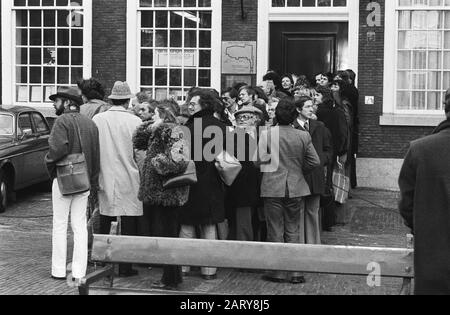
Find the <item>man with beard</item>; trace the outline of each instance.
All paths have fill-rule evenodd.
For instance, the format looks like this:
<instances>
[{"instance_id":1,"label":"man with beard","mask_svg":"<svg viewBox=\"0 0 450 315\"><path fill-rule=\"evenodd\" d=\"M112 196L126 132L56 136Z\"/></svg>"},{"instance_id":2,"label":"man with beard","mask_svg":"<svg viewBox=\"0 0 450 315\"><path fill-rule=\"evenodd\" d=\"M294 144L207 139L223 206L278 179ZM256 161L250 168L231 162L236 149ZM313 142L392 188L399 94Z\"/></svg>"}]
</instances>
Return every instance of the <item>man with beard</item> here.
<instances>
[{"instance_id":1,"label":"man with beard","mask_svg":"<svg viewBox=\"0 0 450 315\"><path fill-rule=\"evenodd\" d=\"M100 166L99 153L99 136L97 128L91 119L80 114L80 107L83 103L80 91L74 88L61 88L57 94L50 96L55 108L58 119L56 120L49 139L49 152L46 157L46 161L51 178L54 179L52 191L53 211L53 240L52 263L52 278L58 280L66 280L67 240L67 228L70 214L72 228L74 235L74 247L72 267L72 277L78 279L85 278L88 258L88 236L86 212L90 191L69 196L63 196L60 190L56 176L56 164L71 154L84 153L90 178L91 189L97 189Z\"/></svg>"}]
</instances>

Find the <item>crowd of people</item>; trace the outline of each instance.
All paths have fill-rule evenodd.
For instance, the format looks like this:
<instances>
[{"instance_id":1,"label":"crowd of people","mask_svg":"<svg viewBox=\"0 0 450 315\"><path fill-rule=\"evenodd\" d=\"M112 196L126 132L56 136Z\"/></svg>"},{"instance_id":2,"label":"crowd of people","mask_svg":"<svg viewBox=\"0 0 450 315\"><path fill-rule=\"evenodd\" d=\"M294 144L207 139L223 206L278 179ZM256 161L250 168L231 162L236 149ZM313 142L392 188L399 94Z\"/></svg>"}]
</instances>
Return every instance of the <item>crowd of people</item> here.
<instances>
[{"instance_id":1,"label":"crowd of people","mask_svg":"<svg viewBox=\"0 0 450 315\"><path fill-rule=\"evenodd\" d=\"M46 161L54 182L53 189L54 226L53 235L52 278L66 280L67 224L70 215L74 237L73 278L80 279L85 276L88 260L88 220L94 220L99 215L97 233L109 234L111 223L120 219L122 235L181 238L193 238L304 244L321 244L321 230L330 230L334 225L346 223L339 204L334 201L332 174L337 166L345 167L347 174L352 180L352 187L356 187L355 160L358 149L358 106L359 94L355 84L356 75L352 70L318 74L312 82L305 76L289 74L281 75L269 70L258 87L239 83L220 92L209 89L193 88L188 92L186 103L181 105L173 100L156 100L146 91L133 95L127 82L116 82L106 102L104 87L95 79L81 80L76 88L63 89L51 97L58 115L49 140L50 148ZM213 150L213 159L196 154L205 151L216 137L225 137L234 130L244 130L245 138L243 145L230 152L241 163L241 170L230 185L225 185L216 165L217 158L225 150ZM61 193L56 170L59 160L76 153L85 153L90 179L90 191L68 196ZM154 287L175 290L185 277L193 274L188 266L165 266L162 279ZM189 185L166 189L166 181L185 172L195 162L196 183ZM295 273L273 272L264 275L264 280L278 282L305 283L304 275ZM125 277L138 275L131 265L120 264L119 275ZM201 276L206 280L216 279L217 269L201 267ZM275 161L276 169L264 172L264 163ZM276 150L266 150L272 142L276 128ZM222 134L207 132L212 126ZM253 159L256 151L259 158Z\"/></svg>"}]
</instances>

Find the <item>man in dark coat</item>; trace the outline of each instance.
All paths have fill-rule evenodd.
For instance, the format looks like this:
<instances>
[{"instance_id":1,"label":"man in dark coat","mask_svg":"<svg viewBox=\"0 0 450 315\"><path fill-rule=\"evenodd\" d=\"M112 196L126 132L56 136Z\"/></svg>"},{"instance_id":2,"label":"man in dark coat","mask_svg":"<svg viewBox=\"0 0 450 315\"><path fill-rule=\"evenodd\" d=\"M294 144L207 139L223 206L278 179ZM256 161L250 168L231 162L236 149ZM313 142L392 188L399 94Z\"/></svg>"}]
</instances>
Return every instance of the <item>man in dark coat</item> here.
<instances>
[{"instance_id":1,"label":"man in dark coat","mask_svg":"<svg viewBox=\"0 0 450 315\"><path fill-rule=\"evenodd\" d=\"M99 133L96 125L88 118L80 114L80 107L82 103L81 92L78 88L60 88L57 94L50 96L55 108L58 119L56 120L49 139L49 151L45 159L50 176L53 180L52 193L53 215L52 258L52 279L66 281L67 273L67 227L70 218L74 242L72 266L72 277L78 281L86 276L88 257L88 234L86 212L90 191L69 195L63 195L57 176L57 164L66 160L69 155L84 153L91 189L97 191L99 184L100 160Z\"/></svg>"},{"instance_id":2,"label":"man in dark coat","mask_svg":"<svg viewBox=\"0 0 450 315\"><path fill-rule=\"evenodd\" d=\"M218 238L216 225L225 221L225 187L216 168L214 159L223 151L223 147L219 152L210 152L212 148L208 150L207 146L214 140L220 140L216 137L223 137L221 145L225 144L226 125L214 117L216 102L220 102L219 97L210 91L205 89L198 89L190 94L189 109L191 116L186 125L191 137L190 142L191 159L195 161L198 182L190 188L189 200L180 212L180 221L181 227L180 238L196 238L196 230L200 231L202 239L214 240ZM216 269L204 267L201 272L204 279L211 280L216 278ZM183 273L189 273L190 269L187 267L183 267ZM205 156L205 153L215 154L213 158ZM207 130L214 131L212 134L208 134Z\"/></svg>"},{"instance_id":3,"label":"man in dark coat","mask_svg":"<svg viewBox=\"0 0 450 315\"><path fill-rule=\"evenodd\" d=\"M321 195L325 194L325 176L324 167L332 163L333 153L333 149L331 141L331 135L329 131L322 122L316 121L312 119L313 113L313 99L304 95L303 97L296 98L295 102L299 115L298 119L294 121L294 127L299 130L308 132L311 136L314 147L320 159L321 165L310 173L305 175L306 180L311 191L311 196L305 197L303 201L305 208L305 215L301 222L304 227L304 235L301 235L301 242L308 244L321 244L319 215Z\"/></svg>"},{"instance_id":4,"label":"man in dark coat","mask_svg":"<svg viewBox=\"0 0 450 315\"><path fill-rule=\"evenodd\" d=\"M447 120L440 124L431 136L412 142L410 149L406 157L400 174L399 183L401 191L401 200L399 207L401 214L405 220L406 225L410 228L415 236L415 295L450 295L450 169L449 165L450 155L450 98L446 103Z\"/></svg>"}]
</instances>

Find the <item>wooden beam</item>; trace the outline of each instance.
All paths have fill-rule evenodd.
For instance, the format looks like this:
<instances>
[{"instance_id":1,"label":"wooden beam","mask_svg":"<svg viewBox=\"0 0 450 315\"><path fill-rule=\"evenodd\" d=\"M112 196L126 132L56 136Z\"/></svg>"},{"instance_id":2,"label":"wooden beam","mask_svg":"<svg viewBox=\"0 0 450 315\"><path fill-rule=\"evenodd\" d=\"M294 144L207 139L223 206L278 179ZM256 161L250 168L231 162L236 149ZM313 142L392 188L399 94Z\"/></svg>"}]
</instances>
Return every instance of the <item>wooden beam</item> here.
<instances>
[{"instance_id":1,"label":"wooden beam","mask_svg":"<svg viewBox=\"0 0 450 315\"><path fill-rule=\"evenodd\" d=\"M144 290L125 288L112 288L92 287L90 290L90 295L96 295L123 296L156 295L163 295L184 296L188 295L193 296L200 296L209 295L208 293L200 292L179 291L159 290ZM218 294L213 294L216 295Z\"/></svg>"},{"instance_id":2,"label":"wooden beam","mask_svg":"<svg viewBox=\"0 0 450 315\"><path fill-rule=\"evenodd\" d=\"M355 275L368 275L373 271L368 266L372 263L379 263L382 277L414 278L413 261L413 250L409 249L376 248L358 247L303 245L245 242L216 241L189 239L151 238L99 235L95 235L92 256L92 260L115 263L138 263L164 265L180 265L206 267L235 268L263 270L300 271L307 273L321 273Z\"/></svg>"}]
</instances>

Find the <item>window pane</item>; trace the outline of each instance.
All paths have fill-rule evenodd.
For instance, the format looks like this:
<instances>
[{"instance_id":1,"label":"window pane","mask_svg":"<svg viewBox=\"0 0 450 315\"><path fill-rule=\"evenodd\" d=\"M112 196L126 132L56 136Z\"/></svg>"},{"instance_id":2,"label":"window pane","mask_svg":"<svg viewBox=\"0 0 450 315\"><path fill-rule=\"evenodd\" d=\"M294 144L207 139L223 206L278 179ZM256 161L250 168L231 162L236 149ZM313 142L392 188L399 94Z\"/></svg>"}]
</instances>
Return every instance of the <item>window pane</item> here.
<instances>
[{"instance_id":1,"label":"window pane","mask_svg":"<svg viewBox=\"0 0 450 315\"><path fill-rule=\"evenodd\" d=\"M142 69L141 72L141 85L148 86L154 85L153 84L153 70L151 69Z\"/></svg>"},{"instance_id":2,"label":"window pane","mask_svg":"<svg viewBox=\"0 0 450 315\"><path fill-rule=\"evenodd\" d=\"M146 50L142 50L141 55L141 65L144 66L153 66L153 50L152 50L144 49Z\"/></svg>"},{"instance_id":3,"label":"window pane","mask_svg":"<svg viewBox=\"0 0 450 315\"><path fill-rule=\"evenodd\" d=\"M44 32L44 46L55 46L56 44L56 33L54 29L45 29Z\"/></svg>"},{"instance_id":4,"label":"window pane","mask_svg":"<svg viewBox=\"0 0 450 315\"><path fill-rule=\"evenodd\" d=\"M193 87L197 85L196 74L196 70L191 70L187 69L189 70L184 70L184 85L188 87Z\"/></svg>"},{"instance_id":5,"label":"window pane","mask_svg":"<svg viewBox=\"0 0 450 315\"><path fill-rule=\"evenodd\" d=\"M404 71L400 71L398 72L397 83L397 88L403 90L410 89L410 87L411 77L410 72Z\"/></svg>"},{"instance_id":6,"label":"window pane","mask_svg":"<svg viewBox=\"0 0 450 315\"><path fill-rule=\"evenodd\" d=\"M144 47L153 47L153 31L149 30L142 30L141 33L141 46Z\"/></svg>"},{"instance_id":7,"label":"window pane","mask_svg":"<svg viewBox=\"0 0 450 315\"><path fill-rule=\"evenodd\" d=\"M411 75L412 81L412 89L419 89L423 90L426 89L426 73L412 73L412 77Z\"/></svg>"},{"instance_id":8,"label":"window pane","mask_svg":"<svg viewBox=\"0 0 450 315\"><path fill-rule=\"evenodd\" d=\"M71 84L76 84L78 81L83 79L83 68L77 67L72 67L71 70Z\"/></svg>"},{"instance_id":9,"label":"window pane","mask_svg":"<svg viewBox=\"0 0 450 315\"><path fill-rule=\"evenodd\" d=\"M24 45L24 46L28 45L28 30L26 29L17 29L16 32L16 45Z\"/></svg>"},{"instance_id":10,"label":"window pane","mask_svg":"<svg viewBox=\"0 0 450 315\"><path fill-rule=\"evenodd\" d=\"M398 54L398 69L411 69L411 52L409 51L400 51Z\"/></svg>"},{"instance_id":11,"label":"window pane","mask_svg":"<svg viewBox=\"0 0 450 315\"><path fill-rule=\"evenodd\" d=\"M428 106L427 110L441 110L441 97L442 93L438 92L429 92L431 93L427 93L428 101L427 99Z\"/></svg>"},{"instance_id":12,"label":"window pane","mask_svg":"<svg viewBox=\"0 0 450 315\"><path fill-rule=\"evenodd\" d=\"M424 92L413 92L412 95L412 109L415 110L422 110L426 109L425 104L426 106L426 93Z\"/></svg>"},{"instance_id":13,"label":"window pane","mask_svg":"<svg viewBox=\"0 0 450 315\"><path fill-rule=\"evenodd\" d=\"M35 121L36 131L39 133L44 133L49 131L47 125L43 119L41 115L34 113L33 115L34 123Z\"/></svg>"},{"instance_id":14,"label":"window pane","mask_svg":"<svg viewBox=\"0 0 450 315\"><path fill-rule=\"evenodd\" d=\"M57 83L60 84L69 84L69 68L65 68L59 67L57 71Z\"/></svg>"},{"instance_id":15,"label":"window pane","mask_svg":"<svg viewBox=\"0 0 450 315\"><path fill-rule=\"evenodd\" d=\"M166 86L167 84L167 70L165 69L156 69L155 72L155 84L158 86Z\"/></svg>"},{"instance_id":16,"label":"window pane","mask_svg":"<svg viewBox=\"0 0 450 315\"><path fill-rule=\"evenodd\" d=\"M441 90L442 88L441 84L442 80L442 76L441 72L430 72L429 74L428 85L428 89L431 90Z\"/></svg>"},{"instance_id":17,"label":"window pane","mask_svg":"<svg viewBox=\"0 0 450 315\"><path fill-rule=\"evenodd\" d=\"M211 71L209 70L199 70L199 86L202 87L210 87L211 85Z\"/></svg>"},{"instance_id":18,"label":"window pane","mask_svg":"<svg viewBox=\"0 0 450 315\"><path fill-rule=\"evenodd\" d=\"M181 86L182 84L181 85L182 74L182 70L180 69L176 69L174 70L170 70L170 81L169 85L172 86Z\"/></svg>"},{"instance_id":19,"label":"window pane","mask_svg":"<svg viewBox=\"0 0 450 315\"><path fill-rule=\"evenodd\" d=\"M44 67L44 83L50 84L54 84L55 82L55 67Z\"/></svg>"},{"instance_id":20,"label":"window pane","mask_svg":"<svg viewBox=\"0 0 450 315\"><path fill-rule=\"evenodd\" d=\"M29 82L32 83L41 83L41 68L39 67L30 67L30 75Z\"/></svg>"},{"instance_id":21,"label":"window pane","mask_svg":"<svg viewBox=\"0 0 450 315\"><path fill-rule=\"evenodd\" d=\"M19 83L27 83L28 81L28 68L26 67L17 67L16 70L16 82Z\"/></svg>"}]
</instances>

